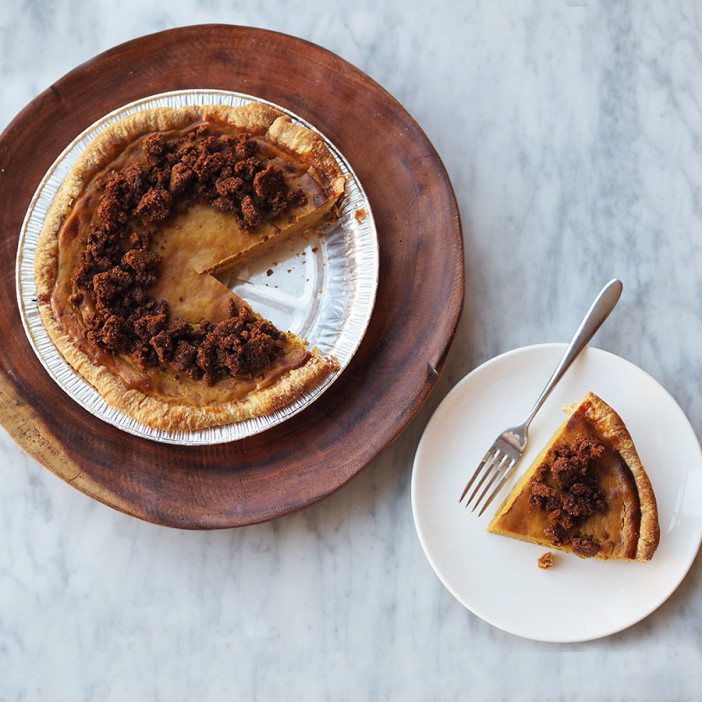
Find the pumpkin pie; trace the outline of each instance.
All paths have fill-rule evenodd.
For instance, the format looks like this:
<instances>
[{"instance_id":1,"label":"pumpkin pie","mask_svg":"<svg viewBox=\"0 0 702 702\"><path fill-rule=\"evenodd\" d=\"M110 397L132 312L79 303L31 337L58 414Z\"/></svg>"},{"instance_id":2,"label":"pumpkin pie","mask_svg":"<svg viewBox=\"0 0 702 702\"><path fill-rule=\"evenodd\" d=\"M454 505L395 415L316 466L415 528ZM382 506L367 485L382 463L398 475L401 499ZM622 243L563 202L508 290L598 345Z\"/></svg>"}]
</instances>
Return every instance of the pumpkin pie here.
<instances>
[{"instance_id":1,"label":"pumpkin pie","mask_svg":"<svg viewBox=\"0 0 702 702\"><path fill-rule=\"evenodd\" d=\"M334 218L345 187L345 178L322 138L267 104L252 103L243 107L203 106L142 110L108 126L88 147L61 187L45 220L36 255L39 312L52 339L67 361L113 406L151 427L173 430L199 429L265 415L291 402L339 368L335 360L310 349L293 334L276 328L220 280L234 267L271 246Z\"/></svg>"},{"instance_id":2,"label":"pumpkin pie","mask_svg":"<svg viewBox=\"0 0 702 702\"><path fill-rule=\"evenodd\" d=\"M574 553L579 556L647 561L653 556L659 541L659 528L656 501L650 481L642 465L629 432L619 415L605 402L593 393L588 393L579 403L567 408L569 416L540 453L500 508L487 529L491 532Z\"/></svg>"}]
</instances>

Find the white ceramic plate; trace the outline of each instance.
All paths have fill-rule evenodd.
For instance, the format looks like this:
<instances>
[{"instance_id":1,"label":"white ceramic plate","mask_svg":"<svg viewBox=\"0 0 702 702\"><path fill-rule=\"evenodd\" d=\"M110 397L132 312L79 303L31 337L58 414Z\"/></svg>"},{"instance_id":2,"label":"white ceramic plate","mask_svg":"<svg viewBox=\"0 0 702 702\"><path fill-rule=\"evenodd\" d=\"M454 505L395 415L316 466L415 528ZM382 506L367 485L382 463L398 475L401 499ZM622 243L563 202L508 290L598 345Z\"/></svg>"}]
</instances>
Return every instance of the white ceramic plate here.
<instances>
[{"instance_id":1,"label":"white ceramic plate","mask_svg":"<svg viewBox=\"0 0 702 702\"><path fill-rule=\"evenodd\" d=\"M290 404L264 416L222 426L192 431L169 431L149 427L106 403L101 394L70 366L54 345L43 324L37 304L34 257L46 214L61 184L89 143L111 123L137 111L161 107L180 107L188 105L244 105L254 100L274 106L314 131L313 126L285 108L249 95L213 89L189 89L146 97L119 108L100 119L81 133L56 160L41 182L30 204L19 238L17 261L17 294L20 313L30 344L50 376L74 400L97 417L129 433L156 441L185 445L217 444L251 436L278 424L305 408L329 388L351 360L364 335L374 306L379 264L377 233L368 199L351 166L331 142L325 140L347 180L346 191L338 219L327 230L323 238L312 235L288 241L236 270L230 286L257 311L282 329L289 330L338 361L340 370ZM355 216L361 209L366 216Z\"/></svg>"},{"instance_id":2,"label":"white ceramic plate","mask_svg":"<svg viewBox=\"0 0 702 702\"><path fill-rule=\"evenodd\" d=\"M702 455L696 435L680 407L660 384L633 364L605 351L587 348L562 380L531 425L528 448L515 474L481 519L457 503L464 485L497 433L523 420L557 363L566 345L547 344L517 349L488 361L464 378L441 403L428 425L417 450L412 477L412 505L416 529L428 560L444 585L465 607L494 626L522 637L549 642L576 642L607 636L634 624L659 607L679 585L695 558L702 536ZM660 545L650 563L584 560L554 550L556 565L549 570L538 569L536 561L546 548L486 532L488 523L516 481L564 419L561 407L578 400L590 389L614 407L628 427L657 496L661 533Z\"/></svg>"}]
</instances>

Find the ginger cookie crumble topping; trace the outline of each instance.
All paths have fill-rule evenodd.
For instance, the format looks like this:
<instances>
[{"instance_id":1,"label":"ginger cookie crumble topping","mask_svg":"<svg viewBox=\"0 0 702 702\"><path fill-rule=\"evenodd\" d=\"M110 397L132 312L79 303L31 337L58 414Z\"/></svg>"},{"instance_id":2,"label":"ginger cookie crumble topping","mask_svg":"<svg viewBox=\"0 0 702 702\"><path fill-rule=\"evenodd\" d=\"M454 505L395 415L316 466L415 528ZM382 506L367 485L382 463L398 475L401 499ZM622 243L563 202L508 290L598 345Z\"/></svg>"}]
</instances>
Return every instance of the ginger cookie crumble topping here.
<instances>
[{"instance_id":1,"label":"ginger cookie crumble topping","mask_svg":"<svg viewBox=\"0 0 702 702\"><path fill-rule=\"evenodd\" d=\"M155 226L199 201L233 217L244 231L251 231L290 209L304 205L307 199L302 190L290 190L282 171L257 154L256 141L250 135L210 134L207 126L202 125L174 135L155 133L141 139L141 147L122 169L105 172L97 186L97 207L74 280L75 291L69 301L76 306L89 302L85 309L86 339L98 349L129 356L139 368L164 366L211 385L228 376L249 376L266 369L282 352L282 333L244 307L231 303L229 318L217 324L204 320L192 325L170 315L167 302L154 299L149 292L158 279L161 263L159 255L150 249L151 237L147 224Z\"/></svg>"},{"instance_id":2,"label":"ginger cookie crumble topping","mask_svg":"<svg viewBox=\"0 0 702 702\"><path fill-rule=\"evenodd\" d=\"M548 551L540 556L537 560L537 564L539 568L544 570L549 569L554 566L554 556L552 552Z\"/></svg>"},{"instance_id":3,"label":"ginger cookie crumble topping","mask_svg":"<svg viewBox=\"0 0 702 702\"><path fill-rule=\"evenodd\" d=\"M593 557L599 552L600 544L593 537L580 534L579 528L587 518L596 513L604 514L607 510L607 503L593 471L593 465L604 453L605 447L594 438L580 434L572 444L558 444L552 448L547 459L531 480L530 497L529 501L532 508L548 513L548 525L544 530L544 535L555 545L568 544L576 554L582 557Z\"/></svg>"}]
</instances>

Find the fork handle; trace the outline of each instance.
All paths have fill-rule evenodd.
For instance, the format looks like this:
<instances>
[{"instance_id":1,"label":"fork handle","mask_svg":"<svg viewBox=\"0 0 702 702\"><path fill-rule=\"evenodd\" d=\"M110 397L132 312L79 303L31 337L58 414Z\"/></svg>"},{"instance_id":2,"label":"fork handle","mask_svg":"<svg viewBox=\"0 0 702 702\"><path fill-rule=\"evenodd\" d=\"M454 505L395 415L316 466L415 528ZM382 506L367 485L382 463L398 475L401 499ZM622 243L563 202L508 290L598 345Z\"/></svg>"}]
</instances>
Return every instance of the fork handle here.
<instances>
[{"instance_id":1,"label":"fork handle","mask_svg":"<svg viewBox=\"0 0 702 702\"><path fill-rule=\"evenodd\" d=\"M524 424L525 429L529 428L530 423L554 388L579 354L584 349L617 304L623 289L621 281L615 278L604 286L592 304L582 321L569 344L553 374L530 412Z\"/></svg>"}]
</instances>

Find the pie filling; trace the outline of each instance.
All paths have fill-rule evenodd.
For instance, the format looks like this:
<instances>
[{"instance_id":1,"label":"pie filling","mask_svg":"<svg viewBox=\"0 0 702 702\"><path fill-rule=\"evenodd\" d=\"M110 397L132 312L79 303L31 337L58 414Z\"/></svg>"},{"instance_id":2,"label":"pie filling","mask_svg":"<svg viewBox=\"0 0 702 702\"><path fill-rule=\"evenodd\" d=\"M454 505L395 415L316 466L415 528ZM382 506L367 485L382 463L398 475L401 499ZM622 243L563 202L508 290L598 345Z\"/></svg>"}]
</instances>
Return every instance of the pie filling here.
<instances>
[{"instance_id":1,"label":"pie filling","mask_svg":"<svg viewBox=\"0 0 702 702\"><path fill-rule=\"evenodd\" d=\"M312 169L259 136L243 133L225 124L207 120L182 129L139 137L87 185L59 232L59 268L51 300L53 316L91 360L110 369L128 385L150 396L192 404L233 401L274 382L283 374L308 362L310 355L301 342L255 314L246 303L215 277L215 273L230 266L242 257L319 222L331 209L322 181Z\"/></svg>"},{"instance_id":2,"label":"pie filling","mask_svg":"<svg viewBox=\"0 0 702 702\"><path fill-rule=\"evenodd\" d=\"M575 413L569 419L556 441L539 464L528 483L507 510L497 518L499 532L512 533L533 541L572 551L582 557L612 557L635 558L639 536L641 513L637 488L631 471L617 450L601 436L594 425L583 414Z\"/></svg>"}]
</instances>

